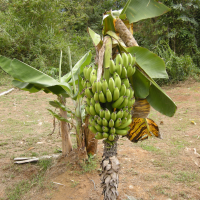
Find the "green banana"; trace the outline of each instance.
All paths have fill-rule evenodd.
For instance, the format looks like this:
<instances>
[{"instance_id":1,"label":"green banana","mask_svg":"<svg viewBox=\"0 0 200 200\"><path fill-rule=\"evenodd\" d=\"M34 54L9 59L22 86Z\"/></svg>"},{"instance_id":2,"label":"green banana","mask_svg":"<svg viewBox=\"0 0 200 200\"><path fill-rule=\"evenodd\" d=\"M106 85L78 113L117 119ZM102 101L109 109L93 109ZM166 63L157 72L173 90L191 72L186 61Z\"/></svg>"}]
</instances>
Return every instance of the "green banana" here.
<instances>
[{"instance_id":1,"label":"green banana","mask_svg":"<svg viewBox=\"0 0 200 200\"><path fill-rule=\"evenodd\" d=\"M127 127L131 124L132 120L133 119L131 119L127 120L124 124L123 122L122 125L117 128L119 129L123 129Z\"/></svg>"},{"instance_id":2,"label":"green banana","mask_svg":"<svg viewBox=\"0 0 200 200\"><path fill-rule=\"evenodd\" d=\"M107 122L106 118L103 118L102 121L103 126L107 126L108 124L108 120Z\"/></svg>"},{"instance_id":3,"label":"green banana","mask_svg":"<svg viewBox=\"0 0 200 200\"><path fill-rule=\"evenodd\" d=\"M107 121L109 121L111 116L110 112L106 107L105 113L105 117Z\"/></svg>"},{"instance_id":4,"label":"green banana","mask_svg":"<svg viewBox=\"0 0 200 200\"><path fill-rule=\"evenodd\" d=\"M95 126L95 122L96 123L94 119L91 119L90 121L90 125L93 126Z\"/></svg>"},{"instance_id":5,"label":"green banana","mask_svg":"<svg viewBox=\"0 0 200 200\"><path fill-rule=\"evenodd\" d=\"M94 119L97 123L97 120L99 116L97 115L96 116L95 114Z\"/></svg>"},{"instance_id":6,"label":"green banana","mask_svg":"<svg viewBox=\"0 0 200 200\"><path fill-rule=\"evenodd\" d=\"M105 116L105 111L102 109L101 108L99 115L102 120Z\"/></svg>"},{"instance_id":7,"label":"green banana","mask_svg":"<svg viewBox=\"0 0 200 200\"><path fill-rule=\"evenodd\" d=\"M106 91L106 96L107 102L112 102L112 94L110 90L109 89L108 87Z\"/></svg>"},{"instance_id":8,"label":"green banana","mask_svg":"<svg viewBox=\"0 0 200 200\"><path fill-rule=\"evenodd\" d=\"M113 101L116 101L118 98L119 100L120 94L119 88L115 86L113 94Z\"/></svg>"},{"instance_id":9,"label":"green banana","mask_svg":"<svg viewBox=\"0 0 200 200\"><path fill-rule=\"evenodd\" d=\"M114 112L112 112L111 117L112 120L115 121L117 117L116 111Z\"/></svg>"},{"instance_id":10,"label":"green banana","mask_svg":"<svg viewBox=\"0 0 200 200\"><path fill-rule=\"evenodd\" d=\"M130 65L128 65L127 70L127 75L128 77L132 76L135 72L136 68L135 70L135 67L133 67Z\"/></svg>"},{"instance_id":11,"label":"green banana","mask_svg":"<svg viewBox=\"0 0 200 200\"><path fill-rule=\"evenodd\" d=\"M95 80L92 84L92 91L93 93L97 92L97 81Z\"/></svg>"},{"instance_id":12,"label":"green banana","mask_svg":"<svg viewBox=\"0 0 200 200\"><path fill-rule=\"evenodd\" d=\"M130 84L128 78L125 78L120 81L125 84L126 88L129 88L130 86Z\"/></svg>"},{"instance_id":13,"label":"green banana","mask_svg":"<svg viewBox=\"0 0 200 200\"><path fill-rule=\"evenodd\" d=\"M87 98L91 99L93 97L93 93L91 92L89 88L86 88L85 90L85 94L87 97Z\"/></svg>"},{"instance_id":14,"label":"green banana","mask_svg":"<svg viewBox=\"0 0 200 200\"><path fill-rule=\"evenodd\" d=\"M115 108L119 108L119 107L122 103L124 100L124 96L122 96L117 99L119 100L116 100L113 104L112 102L112 107Z\"/></svg>"},{"instance_id":15,"label":"green banana","mask_svg":"<svg viewBox=\"0 0 200 200\"><path fill-rule=\"evenodd\" d=\"M120 90L120 96L124 96L126 92L126 88L125 84L122 84Z\"/></svg>"},{"instance_id":16,"label":"green banana","mask_svg":"<svg viewBox=\"0 0 200 200\"><path fill-rule=\"evenodd\" d=\"M89 118L89 124L92 124L94 119L93 118L91 115Z\"/></svg>"},{"instance_id":17,"label":"green banana","mask_svg":"<svg viewBox=\"0 0 200 200\"><path fill-rule=\"evenodd\" d=\"M89 130L93 133L97 133L98 132L95 128L94 126L90 125L88 125Z\"/></svg>"},{"instance_id":18,"label":"green banana","mask_svg":"<svg viewBox=\"0 0 200 200\"><path fill-rule=\"evenodd\" d=\"M113 127L114 125L114 120L112 119L110 119L109 123L109 127Z\"/></svg>"},{"instance_id":19,"label":"green banana","mask_svg":"<svg viewBox=\"0 0 200 200\"><path fill-rule=\"evenodd\" d=\"M89 66L85 66L83 70L84 77L86 78L87 75L86 75L88 67Z\"/></svg>"},{"instance_id":20,"label":"green banana","mask_svg":"<svg viewBox=\"0 0 200 200\"><path fill-rule=\"evenodd\" d=\"M90 99L86 98L86 101L87 105L91 106L90 105Z\"/></svg>"},{"instance_id":21,"label":"green banana","mask_svg":"<svg viewBox=\"0 0 200 200\"><path fill-rule=\"evenodd\" d=\"M122 64L118 64L120 65L116 65L116 71L119 76L121 76L122 70Z\"/></svg>"},{"instance_id":22,"label":"green banana","mask_svg":"<svg viewBox=\"0 0 200 200\"><path fill-rule=\"evenodd\" d=\"M134 91L131 87L130 89L130 93L129 98L133 98L134 96Z\"/></svg>"},{"instance_id":23,"label":"green banana","mask_svg":"<svg viewBox=\"0 0 200 200\"><path fill-rule=\"evenodd\" d=\"M105 103L106 101L106 99L102 91L100 91L99 96L98 95L99 100L101 103Z\"/></svg>"},{"instance_id":24,"label":"green banana","mask_svg":"<svg viewBox=\"0 0 200 200\"><path fill-rule=\"evenodd\" d=\"M109 132L109 128L107 126L103 126L102 128L103 132L109 133L107 132Z\"/></svg>"},{"instance_id":25,"label":"green banana","mask_svg":"<svg viewBox=\"0 0 200 200\"><path fill-rule=\"evenodd\" d=\"M121 109L117 112L116 116L117 114L117 119L120 118L122 118L124 114L124 113L123 109Z\"/></svg>"},{"instance_id":26,"label":"green banana","mask_svg":"<svg viewBox=\"0 0 200 200\"><path fill-rule=\"evenodd\" d=\"M95 139L103 139L103 134L99 132L97 132L95 136Z\"/></svg>"},{"instance_id":27,"label":"green banana","mask_svg":"<svg viewBox=\"0 0 200 200\"><path fill-rule=\"evenodd\" d=\"M100 125L96 123L95 122L95 126L93 127L95 127L97 131L102 132L103 132L103 131Z\"/></svg>"},{"instance_id":28,"label":"green banana","mask_svg":"<svg viewBox=\"0 0 200 200\"><path fill-rule=\"evenodd\" d=\"M132 60L131 64L133 67L136 63L136 57L134 56L132 56Z\"/></svg>"},{"instance_id":29,"label":"green banana","mask_svg":"<svg viewBox=\"0 0 200 200\"><path fill-rule=\"evenodd\" d=\"M132 65L132 61L133 59L131 54L129 52L128 57L128 65Z\"/></svg>"},{"instance_id":30,"label":"green banana","mask_svg":"<svg viewBox=\"0 0 200 200\"><path fill-rule=\"evenodd\" d=\"M93 105L94 107L95 103L93 96L90 100L90 105Z\"/></svg>"},{"instance_id":31,"label":"green banana","mask_svg":"<svg viewBox=\"0 0 200 200\"><path fill-rule=\"evenodd\" d=\"M106 91L108 87L107 81L104 79L102 82L102 88L104 95L106 95Z\"/></svg>"},{"instance_id":32,"label":"green banana","mask_svg":"<svg viewBox=\"0 0 200 200\"><path fill-rule=\"evenodd\" d=\"M130 90L131 89L127 88L126 89L125 97L126 95L129 99L130 94Z\"/></svg>"},{"instance_id":33,"label":"green banana","mask_svg":"<svg viewBox=\"0 0 200 200\"><path fill-rule=\"evenodd\" d=\"M90 110L90 106L89 105L85 107L86 112L87 114L91 115Z\"/></svg>"},{"instance_id":34,"label":"green banana","mask_svg":"<svg viewBox=\"0 0 200 200\"><path fill-rule=\"evenodd\" d=\"M103 76L106 80L108 83L110 76L110 72L109 68L104 68L104 72Z\"/></svg>"},{"instance_id":35,"label":"green banana","mask_svg":"<svg viewBox=\"0 0 200 200\"><path fill-rule=\"evenodd\" d=\"M114 141L115 137L114 134L110 134L112 135L109 135L108 140L110 141Z\"/></svg>"},{"instance_id":36,"label":"green banana","mask_svg":"<svg viewBox=\"0 0 200 200\"><path fill-rule=\"evenodd\" d=\"M99 102L96 102L95 105L95 110L97 114L99 114L101 109L101 106Z\"/></svg>"},{"instance_id":37,"label":"green banana","mask_svg":"<svg viewBox=\"0 0 200 200\"><path fill-rule=\"evenodd\" d=\"M86 73L86 80L87 78L90 82L90 74L92 70L92 68L93 67L89 66Z\"/></svg>"},{"instance_id":38,"label":"green banana","mask_svg":"<svg viewBox=\"0 0 200 200\"><path fill-rule=\"evenodd\" d=\"M90 82L87 80L86 83L86 87L89 88L92 86Z\"/></svg>"},{"instance_id":39,"label":"green banana","mask_svg":"<svg viewBox=\"0 0 200 200\"><path fill-rule=\"evenodd\" d=\"M123 130L120 129L116 129L116 134L118 135L120 135L124 136L128 134L128 130L126 129L121 129Z\"/></svg>"},{"instance_id":40,"label":"green banana","mask_svg":"<svg viewBox=\"0 0 200 200\"><path fill-rule=\"evenodd\" d=\"M118 106L119 109L124 108L126 106L127 106L129 99L128 101L128 97L124 96L124 99L120 106Z\"/></svg>"},{"instance_id":41,"label":"green banana","mask_svg":"<svg viewBox=\"0 0 200 200\"><path fill-rule=\"evenodd\" d=\"M110 77L108 87L111 93L113 94L115 87L115 83L112 77Z\"/></svg>"},{"instance_id":42,"label":"green banana","mask_svg":"<svg viewBox=\"0 0 200 200\"><path fill-rule=\"evenodd\" d=\"M122 64L123 62L122 58L120 54L117 54L116 59L116 65Z\"/></svg>"},{"instance_id":43,"label":"green banana","mask_svg":"<svg viewBox=\"0 0 200 200\"><path fill-rule=\"evenodd\" d=\"M123 117L127 117L129 113L129 110L123 110Z\"/></svg>"},{"instance_id":44,"label":"green banana","mask_svg":"<svg viewBox=\"0 0 200 200\"><path fill-rule=\"evenodd\" d=\"M116 128L120 126L122 124L121 119L122 118L118 118L115 122L115 126L114 124L115 128Z\"/></svg>"},{"instance_id":45,"label":"green banana","mask_svg":"<svg viewBox=\"0 0 200 200\"><path fill-rule=\"evenodd\" d=\"M117 86L120 91L121 85L121 77L120 79L119 75L116 75L114 78L116 88Z\"/></svg>"},{"instance_id":46,"label":"green banana","mask_svg":"<svg viewBox=\"0 0 200 200\"><path fill-rule=\"evenodd\" d=\"M122 53L123 66L126 68L128 65L128 55L126 53Z\"/></svg>"},{"instance_id":47,"label":"green banana","mask_svg":"<svg viewBox=\"0 0 200 200\"><path fill-rule=\"evenodd\" d=\"M110 63L110 68L109 69L111 74L115 74L114 73L116 69L115 63L111 58Z\"/></svg>"},{"instance_id":48,"label":"green banana","mask_svg":"<svg viewBox=\"0 0 200 200\"><path fill-rule=\"evenodd\" d=\"M98 81L97 84L97 92L100 93L98 92L102 91L102 86L101 81Z\"/></svg>"},{"instance_id":49,"label":"green banana","mask_svg":"<svg viewBox=\"0 0 200 200\"><path fill-rule=\"evenodd\" d=\"M131 108L135 102L135 98L131 98L131 100L130 98L127 105L129 109L130 108Z\"/></svg>"},{"instance_id":50,"label":"green banana","mask_svg":"<svg viewBox=\"0 0 200 200\"><path fill-rule=\"evenodd\" d=\"M103 138L108 138L109 136L109 134L105 132L103 132Z\"/></svg>"},{"instance_id":51,"label":"green banana","mask_svg":"<svg viewBox=\"0 0 200 200\"><path fill-rule=\"evenodd\" d=\"M90 114L94 116L97 115L97 114L93 105L90 105L89 110L90 110Z\"/></svg>"},{"instance_id":52,"label":"green banana","mask_svg":"<svg viewBox=\"0 0 200 200\"><path fill-rule=\"evenodd\" d=\"M110 132L110 134L115 134L116 129L113 127L111 127Z\"/></svg>"},{"instance_id":53,"label":"green banana","mask_svg":"<svg viewBox=\"0 0 200 200\"><path fill-rule=\"evenodd\" d=\"M132 114L130 113L128 113L127 118L127 120L132 119Z\"/></svg>"},{"instance_id":54,"label":"green banana","mask_svg":"<svg viewBox=\"0 0 200 200\"><path fill-rule=\"evenodd\" d=\"M94 94L94 101L99 101L99 95L96 91Z\"/></svg>"},{"instance_id":55,"label":"green banana","mask_svg":"<svg viewBox=\"0 0 200 200\"><path fill-rule=\"evenodd\" d=\"M127 122L127 118L125 116L122 120L122 125L126 123ZM118 128L119 128L119 127L118 126Z\"/></svg>"},{"instance_id":56,"label":"green banana","mask_svg":"<svg viewBox=\"0 0 200 200\"><path fill-rule=\"evenodd\" d=\"M121 78L126 78L127 76L127 71L125 67L124 66L122 67Z\"/></svg>"}]
</instances>

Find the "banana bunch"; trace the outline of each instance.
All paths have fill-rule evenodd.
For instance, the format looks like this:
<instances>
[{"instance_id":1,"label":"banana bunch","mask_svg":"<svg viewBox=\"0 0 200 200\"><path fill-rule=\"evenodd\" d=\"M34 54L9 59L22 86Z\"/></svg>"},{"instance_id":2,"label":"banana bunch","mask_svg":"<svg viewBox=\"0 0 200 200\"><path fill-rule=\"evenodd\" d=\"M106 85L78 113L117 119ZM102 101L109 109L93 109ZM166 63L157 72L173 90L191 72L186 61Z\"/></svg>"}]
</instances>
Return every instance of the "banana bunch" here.
<instances>
[{"instance_id":1,"label":"banana bunch","mask_svg":"<svg viewBox=\"0 0 200 200\"><path fill-rule=\"evenodd\" d=\"M94 133L96 133L95 138L98 139L106 139L110 142L112 142L116 135L127 135L129 130L129 126L132 121L131 109L135 101L134 96L134 92L130 85L128 77L133 75L135 71L135 57L133 57L129 54L122 53L122 56L118 54L115 61L111 60L110 59L109 77L101 78L101 80L97 82L97 69L93 66L86 66L83 71L85 79L82 79L82 84L85 88L86 104L86 112L90 115L89 122L89 129Z\"/></svg>"}]
</instances>

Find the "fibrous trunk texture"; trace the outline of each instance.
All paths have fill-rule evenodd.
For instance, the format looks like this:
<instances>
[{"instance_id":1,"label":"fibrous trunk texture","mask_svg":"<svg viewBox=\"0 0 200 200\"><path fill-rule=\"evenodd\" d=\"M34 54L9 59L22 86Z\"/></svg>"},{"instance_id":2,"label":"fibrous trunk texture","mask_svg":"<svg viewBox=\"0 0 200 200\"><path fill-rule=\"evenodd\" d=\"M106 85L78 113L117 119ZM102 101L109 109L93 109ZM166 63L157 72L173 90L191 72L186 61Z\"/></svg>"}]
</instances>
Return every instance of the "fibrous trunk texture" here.
<instances>
[{"instance_id":1,"label":"fibrous trunk texture","mask_svg":"<svg viewBox=\"0 0 200 200\"><path fill-rule=\"evenodd\" d=\"M101 165L102 169L102 173L100 174L101 182L101 187L103 188L104 200L116 200L118 195L118 190L117 192L118 184L118 175L120 167L119 161L117 158L117 143L118 137L116 137L114 142L113 145L111 145L104 141L104 151Z\"/></svg>"},{"instance_id":2,"label":"fibrous trunk texture","mask_svg":"<svg viewBox=\"0 0 200 200\"><path fill-rule=\"evenodd\" d=\"M62 143L62 156L67 156L72 150L72 144L69 131L68 123L63 121L59 122L61 123L61 127ZM62 110L63 109L60 109L60 113L61 117L68 119L67 118L67 112ZM60 99L59 97L59 101L64 105L66 104L66 102L65 98L61 97Z\"/></svg>"},{"instance_id":3,"label":"fibrous trunk texture","mask_svg":"<svg viewBox=\"0 0 200 200\"><path fill-rule=\"evenodd\" d=\"M123 41L126 45L127 47L138 46L137 42L130 31L128 29L121 19L116 19L115 24L116 33L117 31L119 34L119 36Z\"/></svg>"},{"instance_id":4,"label":"fibrous trunk texture","mask_svg":"<svg viewBox=\"0 0 200 200\"><path fill-rule=\"evenodd\" d=\"M97 153L97 148L98 140L95 139L95 134L90 131L88 127L89 121L89 116L90 115L86 116L85 123L84 131L85 137L86 148L87 154L89 154L93 155Z\"/></svg>"}]
</instances>

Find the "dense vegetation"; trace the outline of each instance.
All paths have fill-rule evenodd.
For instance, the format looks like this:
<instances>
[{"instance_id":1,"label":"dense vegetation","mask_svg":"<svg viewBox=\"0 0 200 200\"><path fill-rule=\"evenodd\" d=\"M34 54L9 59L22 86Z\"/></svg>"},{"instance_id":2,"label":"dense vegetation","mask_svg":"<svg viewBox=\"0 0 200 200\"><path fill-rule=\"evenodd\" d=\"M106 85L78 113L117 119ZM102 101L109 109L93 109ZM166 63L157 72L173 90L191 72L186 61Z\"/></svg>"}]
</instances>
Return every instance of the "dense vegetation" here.
<instances>
[{"instance_id":1,"label":"dense vegetation","mask_svg":"<svg viewBox=\"0 0 200 200\"><path fill-rule=\"evenodd\" d=\"M127 0L87 0L73 1L59 0L55 1L51 0L47 1L41 0L1 0L0 5L0 54L12 58L16 58L37 68L53 76L57 75L60 51L62 48L63 54L63 74L69 70L67 54L67 45L71 48L73 65L88 51L91 50L95 54L92 42L87 32L87 27L89 27L101 35L101 30L102 14L105 10L122 8ZM167 82L176 82L180 80L184 80L187 76L192 75L198 76L200 65L200 2L197 0L162 0L162 2L173 10L155 19L143 20L134 25L135 37L139 45L149 49L156 53L165 60L170 78Z\"/></svg>"}]
</instances>

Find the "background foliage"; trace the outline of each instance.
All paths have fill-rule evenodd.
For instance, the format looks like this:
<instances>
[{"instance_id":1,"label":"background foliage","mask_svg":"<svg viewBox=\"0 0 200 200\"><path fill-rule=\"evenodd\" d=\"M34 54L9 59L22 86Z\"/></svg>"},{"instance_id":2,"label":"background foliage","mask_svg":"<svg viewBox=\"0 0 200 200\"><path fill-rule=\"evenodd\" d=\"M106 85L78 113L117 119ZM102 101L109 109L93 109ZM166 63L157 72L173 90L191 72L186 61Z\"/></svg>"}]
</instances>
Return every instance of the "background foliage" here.
<instances>
[{"instance_id":1,"label":"background foliage","mask_svg":"<svg viewBox=\"0 0 200 200\"><path fill-rule=\"evenodd\" d=\"M60 50L63 49L63 63L62 61L63 74L69 70L67 54L67 45L71 48L73 65L90 49L95 56L95 53L92 42L87 32L87 27L89 27L99 34L101 34L102 28L102 15L106 10L123 8L127 0L82 0L78 1L74 0L66 1L68 0L50 0L46 1L42 0L2 0L0 3L0 54L10 58L16 58L52 76L57 76ZM198 76L200 63L200 2L197 0L162 0L162 2L173 10L164 15L153 19L143 20L134 25L134 35L140 46L147 48L156 53L164 59L167 64L167 69L170 79L168 80L160 80L160 83L170 83L182 80L192 75Z\"/></svg>"}]
</instances>

